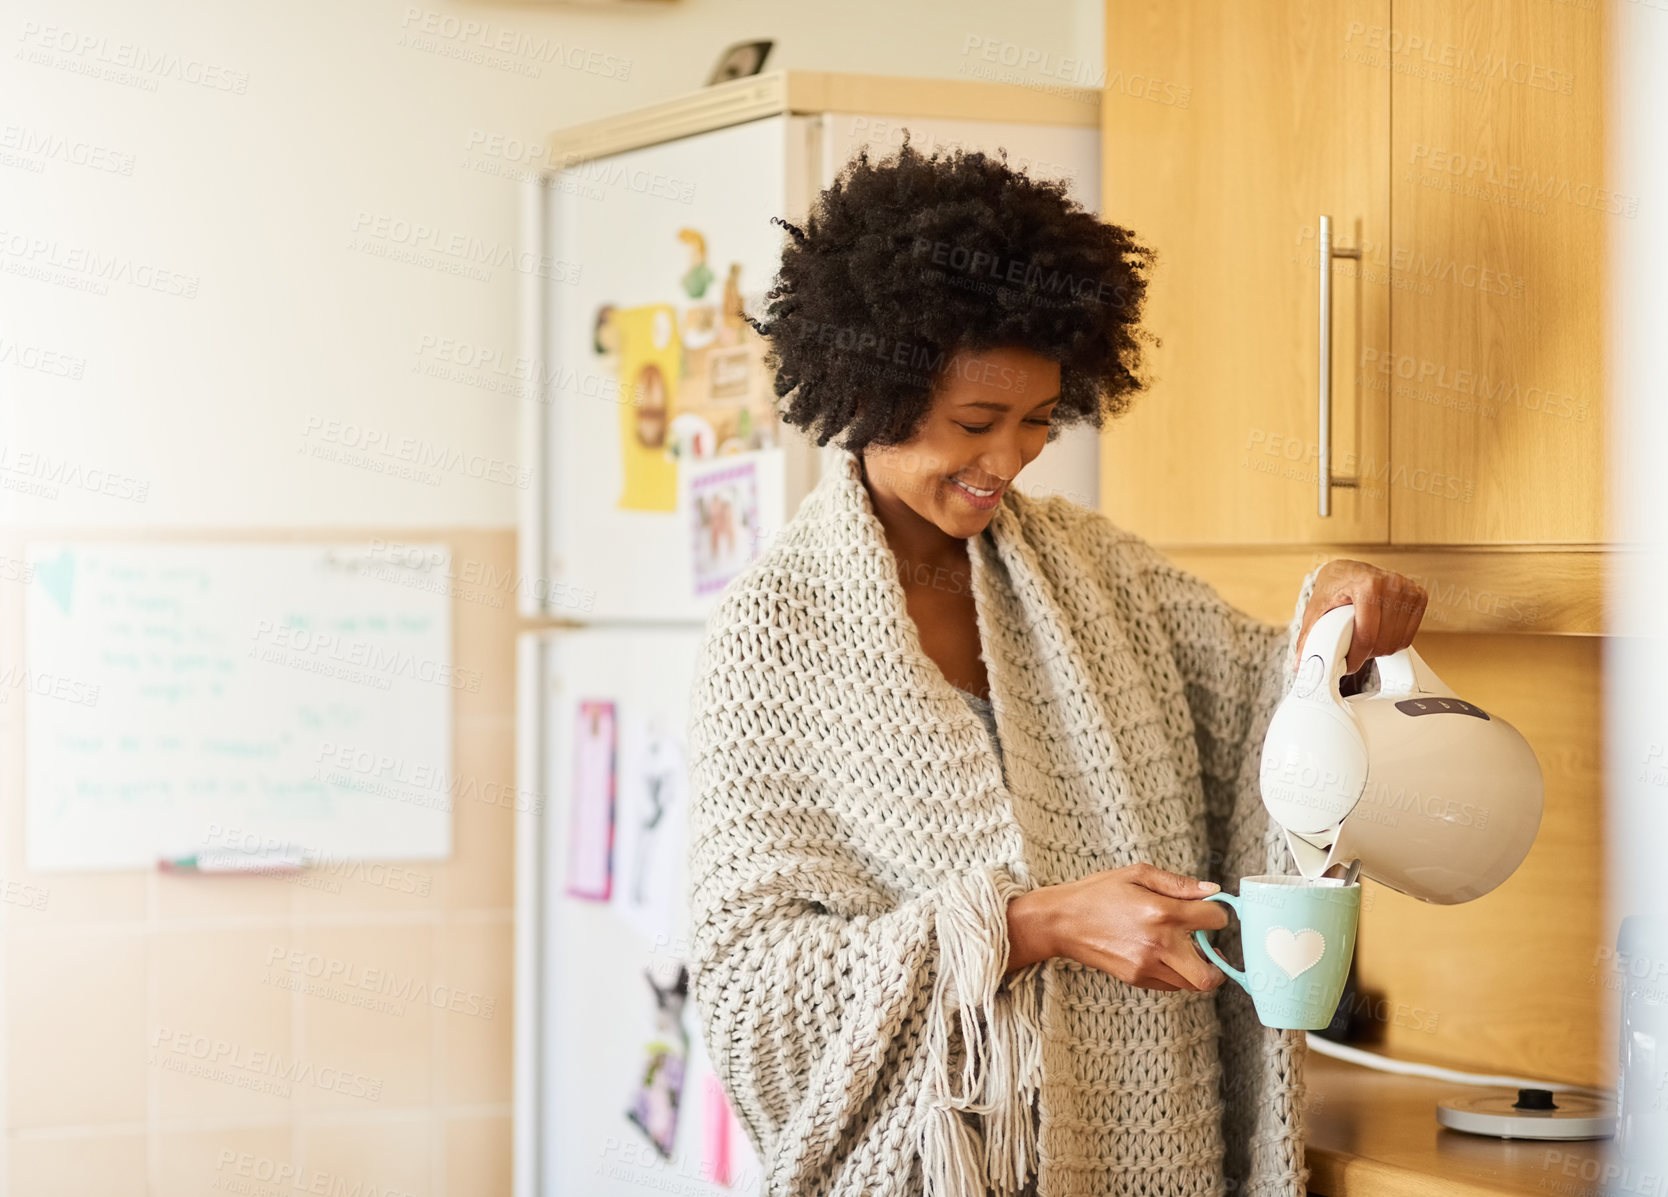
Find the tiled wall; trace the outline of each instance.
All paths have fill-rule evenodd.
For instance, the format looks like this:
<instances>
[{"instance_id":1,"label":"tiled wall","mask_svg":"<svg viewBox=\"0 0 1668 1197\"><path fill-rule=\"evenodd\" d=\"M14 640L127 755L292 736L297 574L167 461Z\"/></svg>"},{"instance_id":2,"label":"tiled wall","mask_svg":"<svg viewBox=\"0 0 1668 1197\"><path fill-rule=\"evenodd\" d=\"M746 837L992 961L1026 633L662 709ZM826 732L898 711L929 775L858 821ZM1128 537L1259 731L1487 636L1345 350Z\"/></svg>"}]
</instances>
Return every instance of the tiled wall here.
<instances>
[{"instance_id":1,"label":"tiled wall","mask_svg":"<svg viewBox=\"0 0 1668 1197\"><path fill-rule=\"evenodd\" d=\"M5 1123L3 1178L7 1197L123 1197L130 1195L353 1193L383 1197L489 1197L510 1192L512 1029L513 801L456 800L451 859L386 866L345 865L286 876L170 875L156 872L32 873L24 866L23 724L29 699L14 685L0 692L0 807L4 827L0 1069ZM454 663L482 674L479 692L454 691L454 759L457 776L481 780L478 793L514 795L514 593L454 596ZM402 531L400 540L440 539L509 579L515 568L511 531ZM0 581L4 661L21 662L23 582ZM22 559L25 537L9 535L0 546L7 560ZM305 539L356 540L350 530Z\"/></svg>"}]
</instances>

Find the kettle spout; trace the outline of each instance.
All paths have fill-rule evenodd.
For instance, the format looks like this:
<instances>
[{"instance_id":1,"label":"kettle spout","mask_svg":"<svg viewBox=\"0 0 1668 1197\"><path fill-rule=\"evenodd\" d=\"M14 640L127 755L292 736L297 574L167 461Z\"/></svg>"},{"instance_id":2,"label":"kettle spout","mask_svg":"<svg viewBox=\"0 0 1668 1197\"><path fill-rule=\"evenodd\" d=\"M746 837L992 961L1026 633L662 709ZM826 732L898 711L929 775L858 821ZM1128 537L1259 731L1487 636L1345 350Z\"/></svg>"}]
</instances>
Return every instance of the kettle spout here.
<instances>
[{"instance_id":1,"label":"kettle spout","mask_svg":"<svg viewBox=\"0 0 1668 1197\"><path fill-rule=\"evenodd\" d=\"M1312 836L1304 836L1286 829L1285 834L1289 850L1301 874L1306 878L1319 878L1332 863L1339 829L1335 829Z\"/></svg>"}]
</instances>

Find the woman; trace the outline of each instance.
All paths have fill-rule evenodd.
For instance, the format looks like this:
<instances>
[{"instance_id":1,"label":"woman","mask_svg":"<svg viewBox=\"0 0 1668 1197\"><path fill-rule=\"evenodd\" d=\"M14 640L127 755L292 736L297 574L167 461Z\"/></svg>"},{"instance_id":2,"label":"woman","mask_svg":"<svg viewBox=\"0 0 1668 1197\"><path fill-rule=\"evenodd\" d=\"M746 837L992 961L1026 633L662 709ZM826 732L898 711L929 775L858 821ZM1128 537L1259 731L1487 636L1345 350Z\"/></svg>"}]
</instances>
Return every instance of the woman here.
<instances>
[{"instance_id":1,"label":"woman","mask_svg":"<svg viewBox=\"0 0 1668 1197\"><path fill-rule=\"evenodd\" d=\"M1326 608L1356 604L1351 667L1409 644L1425 606L1417 585L1359 562L1331 562L1308 575L1288 628L1253 621L1099 513L1061 498L1029 499L1010 484L1064 424L1120 413L1139 384L1139 316L1151 252L1042 183L977 152L924 157L908 145L884 162L859 154L791 236L764 321L786 420L835 445L833 464L774 543L728 587L707 626L691 700L692 988L710 1057L764 1165L766 1194L1200 1193L1303 1193L1301 1034L1261 1028L1246 997L1194 949L1192 931L1225 926L1226 912L1201 897L1248 874L1296 871L1257 794L1257 760L1268 718L1291 677L1302 632Z\"/></svg>"}]
</instances>

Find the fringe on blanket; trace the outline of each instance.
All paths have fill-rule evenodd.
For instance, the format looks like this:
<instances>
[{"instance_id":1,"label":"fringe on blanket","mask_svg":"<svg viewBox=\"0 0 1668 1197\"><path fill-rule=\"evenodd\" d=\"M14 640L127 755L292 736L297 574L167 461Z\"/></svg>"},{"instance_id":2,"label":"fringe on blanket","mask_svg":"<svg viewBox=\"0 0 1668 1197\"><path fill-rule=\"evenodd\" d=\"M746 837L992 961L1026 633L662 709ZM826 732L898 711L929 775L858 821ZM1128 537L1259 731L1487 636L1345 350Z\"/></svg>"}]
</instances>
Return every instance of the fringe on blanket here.
<instances>
[{"instance_id":1,"label":"fringe on blanket","mask_svg":"<svg viewBox=\"0 0 1668 1197\"><path fill-rule=\"evenodd\" d=\"M1031 1109L1041 1080L1042 1007L1040 970L1027 969L1002 985L1007 946L1006 909L1008 899L1022 891L1009 880L1003 885L986 872L963 879L937 908L935 921L940 963L927 1023L927 1066L918 1140L927 1197L988 1197L989 1193L1018 1194L1038 1168L1038 1147ZM952 1088L949 1069L951 1016L959 1018L964 1056L959 1087ZM963 1111L978 1116L977 1125L962 1117Z\"/></svg>"}]
</instances>

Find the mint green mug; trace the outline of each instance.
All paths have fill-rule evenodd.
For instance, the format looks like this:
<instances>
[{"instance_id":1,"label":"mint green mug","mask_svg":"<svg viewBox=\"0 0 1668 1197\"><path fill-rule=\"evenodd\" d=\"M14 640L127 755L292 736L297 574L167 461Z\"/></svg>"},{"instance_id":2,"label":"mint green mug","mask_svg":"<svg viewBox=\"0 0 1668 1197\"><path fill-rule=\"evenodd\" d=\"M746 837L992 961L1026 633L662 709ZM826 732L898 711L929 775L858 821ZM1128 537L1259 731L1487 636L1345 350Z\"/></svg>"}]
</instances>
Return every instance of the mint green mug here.
<instances>
[{"instance_id":1,"label":"mint green mug","mask_svg":"<svg viewBox=\"0 0 1668 1197\"><path fill-rule=\"evenodd\" d=\"M1250 994L1259 1021L1266 1027L1281 1029L1320 1029L1329 1025L1339 1003L1353 953L1359 920L1361 883L1344 883L1341 879L1262 875L1242 879L1238 896L1219 891L1202 900L1227 903L1239 915L1245 968L1237 969L1222 959L1199 929L1193 936L1203 954Z\"/></svg>"}]
</instances>

